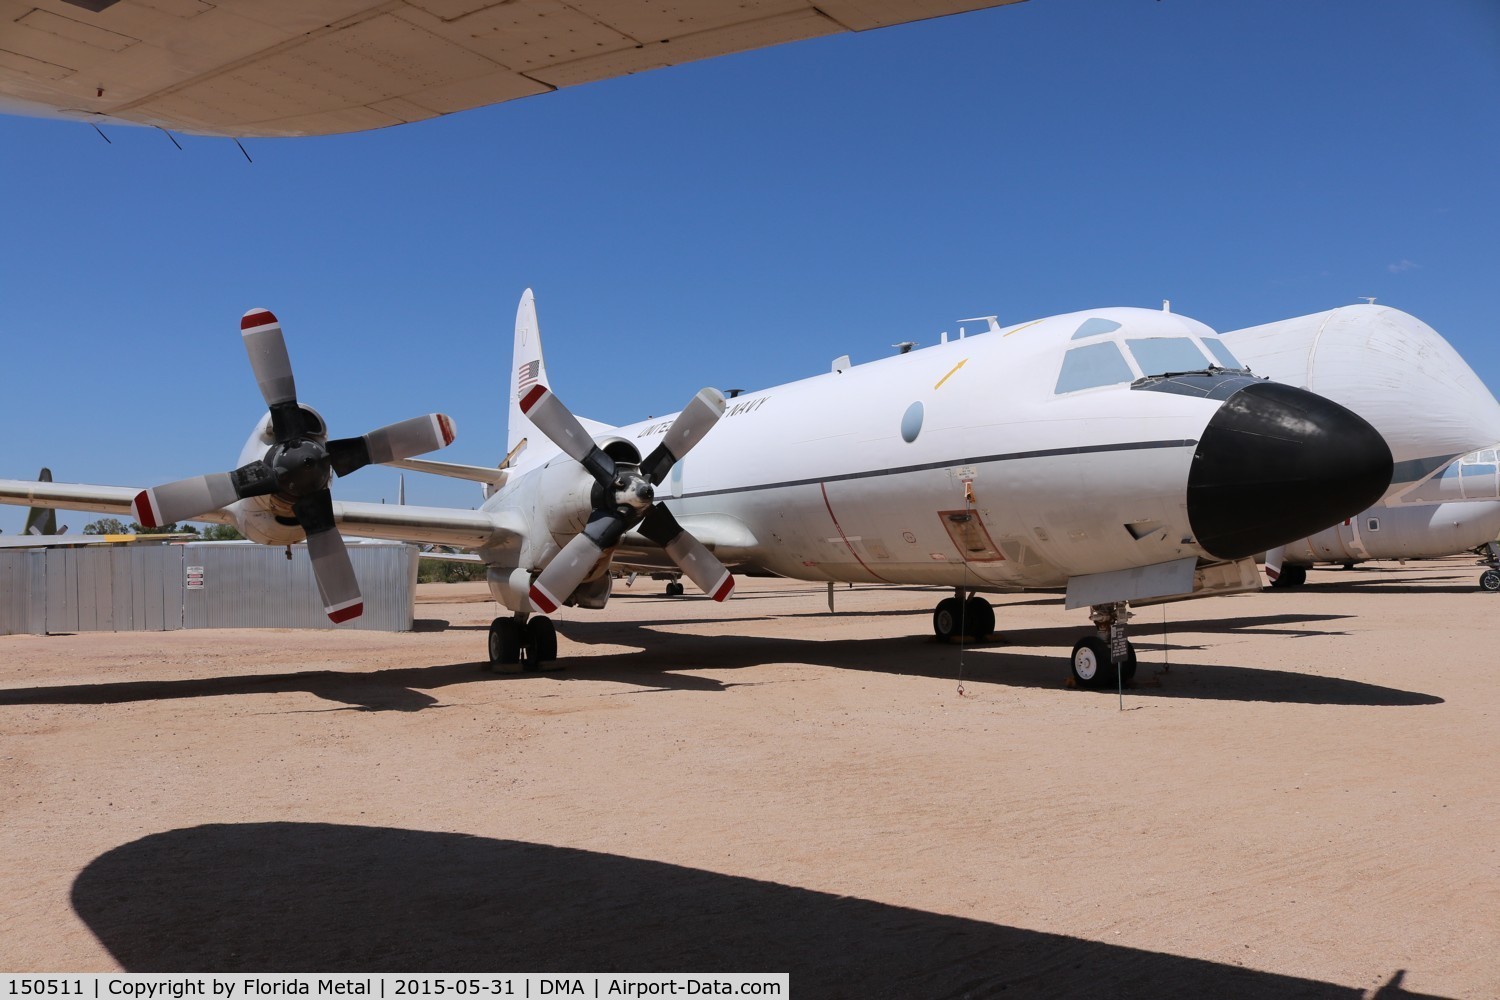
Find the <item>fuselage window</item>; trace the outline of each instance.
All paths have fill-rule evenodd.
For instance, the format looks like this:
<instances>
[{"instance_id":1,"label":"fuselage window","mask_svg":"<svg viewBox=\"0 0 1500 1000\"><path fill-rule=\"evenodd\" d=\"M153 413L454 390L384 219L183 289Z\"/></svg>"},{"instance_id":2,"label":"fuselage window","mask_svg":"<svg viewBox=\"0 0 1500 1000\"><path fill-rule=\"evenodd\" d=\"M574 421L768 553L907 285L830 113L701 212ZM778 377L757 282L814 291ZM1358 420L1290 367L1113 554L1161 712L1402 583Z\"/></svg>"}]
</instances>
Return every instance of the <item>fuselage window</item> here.
<instances>
[{"instance_id":1,"label":"fuselage window","mask_svg":"<svg viewBox=\"0 0 1500 1000\"><path fill-rule=\"evenodd\" d=\"M1056 395L1101 386L1132 381L1134 376L1118 346L1112 342L1108 341L1074 348L1066 352L1055 390Z\"/></svg>"},{"instance_id":2,"label":"fuselage window","mask_svg":"<svg viewBox=\"0 0 1500 1000\"><path fill-rule=\"evenodd\" d=\"M1380 530L1380 523L1378 518L1369 518L1367 523L1368 525L1368 530L1373 532Z\"/></svg>"},{"instance_id":3,"label":"fuselage window","mask_svg":"<svg viewBox=\"0 0 1500 1000\"><path fill-rule=\"evenodd\" d=\"M1192 340L1185 337L1128 338L1128 344L1142 373L1147 376L1175 372L1201 371L1207 366L1208 360Z\"/></svg>"},{"instance_id":4,"label":"fuselage window","mask_svg":"<svg viewBox=\"0 0 1500 1000\"><path fill-rule=\"evenodd\" d=\"M1237 359L1230 350L1227 344L1216 338L1203 338L1203 344L1214 357L1220 366L1227 369L1243 370L1247 367Z\"/></svg>"}]
</instances>

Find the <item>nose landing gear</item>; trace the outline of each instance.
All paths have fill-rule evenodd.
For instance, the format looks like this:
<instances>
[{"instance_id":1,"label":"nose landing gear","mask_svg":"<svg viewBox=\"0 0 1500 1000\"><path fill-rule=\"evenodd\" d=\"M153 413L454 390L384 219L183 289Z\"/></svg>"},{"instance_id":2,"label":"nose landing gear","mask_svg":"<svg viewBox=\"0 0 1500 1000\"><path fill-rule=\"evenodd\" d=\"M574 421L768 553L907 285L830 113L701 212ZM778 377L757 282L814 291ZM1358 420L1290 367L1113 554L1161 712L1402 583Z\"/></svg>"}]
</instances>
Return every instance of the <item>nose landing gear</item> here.
<instances>
[{"instance_id":1,"label":"nose landing gear","mask_svg":"<svg viewBox=\"0 0 1500 1000\"><path fill-rule=\"evenodd\" d=\"M1090 615L1098 634L1083 637L1074 646L1071 658L1072 677L1079 687L1092 688L1115 687L1134 678L1137 665L1136 651L1126 637L1126 623L1133 616L1125 602L1092 606Z\"/></svg>"}]
</instances>

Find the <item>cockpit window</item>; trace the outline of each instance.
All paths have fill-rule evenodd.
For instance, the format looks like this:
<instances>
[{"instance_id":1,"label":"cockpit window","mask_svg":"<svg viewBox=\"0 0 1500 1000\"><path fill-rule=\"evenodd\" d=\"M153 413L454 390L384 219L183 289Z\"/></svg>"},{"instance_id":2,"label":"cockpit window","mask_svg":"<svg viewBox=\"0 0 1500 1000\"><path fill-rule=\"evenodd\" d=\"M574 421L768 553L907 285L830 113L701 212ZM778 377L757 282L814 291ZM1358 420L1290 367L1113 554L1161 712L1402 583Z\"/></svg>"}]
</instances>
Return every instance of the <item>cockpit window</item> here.
<instances>
[{"instance_id":1,"label":"cockpit window","mask_svg":"<svg viewBox=\"0 0 1500 1000\"><path fill-rule=\"evenodd\" d=\"M1119 348L1112 340L1074 348L1066 352L1055 390L1056 395L1101 386L1132 381L1134 376Z\"/></svg>"},{"instance_id":2,"label":"cockpit window","mask_svg":"<svg viewBox=\"0 0 1500 1000\"><path fill-rule=\"evenodd\" d=\"M1076 340L1111 332L1120 329L1121 323L1101 318L1095 317L1084 321L1070 338Z\"/></svg>"},{"instance_id":3,"label":"cockpit window","mask_svg":"<svg viewBox=\"0 0 1500 1000\"><path fill-rule=\"evenodd\" d=\"M1208 360L1192 340L1185 337L1128 338L1127 342L1143 375L1149 376L1173 372L1201 371L1207 367Z\"/></svg>"},{"instance_id":4,"label":"cockpit window","mask_svg":"<svg viewBox=\"0 0 1500 1000\"><path fill-rule=\"evenodd\" d=\"M1202 341L1204 345L1215 358L1220 366L1227 369L1245 369L1246 366L1237 359L1230 350L1227 344L1216 338L1205 337Z\"/></svg>"}]
</instances>

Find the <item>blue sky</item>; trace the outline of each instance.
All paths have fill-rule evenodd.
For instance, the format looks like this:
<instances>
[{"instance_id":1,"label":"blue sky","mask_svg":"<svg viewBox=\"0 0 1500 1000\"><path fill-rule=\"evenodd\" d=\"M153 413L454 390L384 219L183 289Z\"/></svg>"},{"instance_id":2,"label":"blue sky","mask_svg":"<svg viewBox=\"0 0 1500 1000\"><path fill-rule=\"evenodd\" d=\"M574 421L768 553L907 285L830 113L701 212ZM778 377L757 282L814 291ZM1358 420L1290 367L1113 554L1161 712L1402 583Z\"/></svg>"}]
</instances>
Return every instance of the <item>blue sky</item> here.
<instances>
[{"instance_id":1,"label":"blue sky","mask_svg":"<svg viewBox=\"0 0 1500 1000\"><path fill-rule=\"evenodd\" d=\"M996 313L1007 323L1101 305L1160 305L1228 330L1375 297L1423 318L1451 341L1492 388L1500 388L1500 5L1490 0L1035 0L1015 6L708 60L377 132L315 139L246 140L253 165L228 140L182 137L182 152L156 130L110 128L108 145L87 125L0 116L0 171L8 195L0 228L1 478L31 478L44 463L62 480L141 486L230 467L262 407L239 340L238 316L253 305L276 310L286 328L300 393L343 436L434 409L458 421L450 460L489 464L501 458L511 330L520 291L535 287L553 387L579 414L619 423L677 409L703 384L754 389L822 372L841 353L869 361L903 339L929 344L958 317ZM473 485L407 476L410 503L471 505ZM396 472L370 468L334 485L339 499L395 498ZM25 511L0 506L0 530L17 531ZM97 515L68 515L75 530Z\"/></svg>"}]
</instances>

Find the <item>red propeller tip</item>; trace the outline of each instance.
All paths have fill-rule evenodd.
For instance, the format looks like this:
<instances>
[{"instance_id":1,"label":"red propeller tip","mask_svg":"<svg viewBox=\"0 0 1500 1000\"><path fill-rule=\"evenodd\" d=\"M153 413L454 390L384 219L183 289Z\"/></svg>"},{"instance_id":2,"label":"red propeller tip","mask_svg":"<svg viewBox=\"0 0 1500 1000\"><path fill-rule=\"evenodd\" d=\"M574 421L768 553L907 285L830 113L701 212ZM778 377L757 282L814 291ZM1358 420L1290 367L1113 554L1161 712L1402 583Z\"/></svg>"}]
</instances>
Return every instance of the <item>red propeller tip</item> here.
<instances>
[{"instance_id":1,"label":"red propeller tip","mask_svg":"<svg viewBox=\"0 0 1500 1000\"><path fill-rule=\"evenodd\" d=\"M534 584L530 589L529 596L531 603L543 613L550 614L557 610L557 604L552 598Z\"/></svg>"},{"instance_id":2,"label":"red propeller tip","mask_svg":"<svg viewBox=\"0 0 1500 1000\"><path fill-rule=\"evenodd\" d=\"M345 607L327 610L328 616L333 623L338 624L363 616L363 604L361 600Z\"/></svg>"},{"instance_id":3,"label":"red propeller tip","mask_svg":"<svg viewBox=\"0 0 1500 1000\"><path fill-rule=\"evenodd\" d=\"M456 434L452 419L446 415L442 414L438 414L437 419L444 446L450 445L455 440Z\"/></svg>"},{"instance_id":4,"label":"red propeller tip","mask_svg":"<svg viewBox=\"0 0 1500 1000\"><path fill-rule=\"evenodd\" d=\"M142 527L149 528L160 527L149 490L139 492L132 502L132 511L136 520Z\"/></svg>"},{"instance_id":5,"label":"red propeller tip","mask_svg":"<svg viewBox=\"0 0 1500 1000\"><path fill-rule=\"evenodd\" d=\"M712 599L717 602L722 602L728 599L732 592L735 586L735 578L730 574L712 595Z\"/></svg>"},{"instance_id":6,"label":"red propeller tip","mask_svg":"<svg viewBox=\"0 0 1500 1000\"><path fill-rule=\"evenodd\" d=\"M529 413L530 409L549 391L546 386L537 382L526 394L520 402L520 406L524 413Z\"/></svg>"},{"instance_id":7,"label":"red propeller tip","mask_svg":"<svg viewBox=\"0 0 1500 1000\"><path fill-rule=\"evenodd\" d=\"M278 323L277 317L267 309L257 308L246 312L242 317L241 324L242 332L264 326L272 325Z\"/></svg>"}]
</instances>

